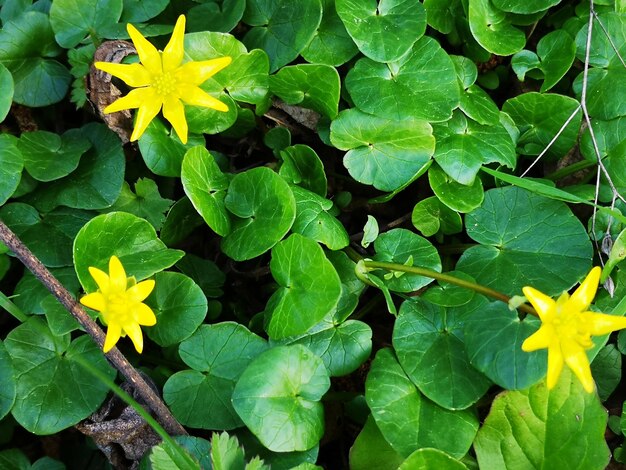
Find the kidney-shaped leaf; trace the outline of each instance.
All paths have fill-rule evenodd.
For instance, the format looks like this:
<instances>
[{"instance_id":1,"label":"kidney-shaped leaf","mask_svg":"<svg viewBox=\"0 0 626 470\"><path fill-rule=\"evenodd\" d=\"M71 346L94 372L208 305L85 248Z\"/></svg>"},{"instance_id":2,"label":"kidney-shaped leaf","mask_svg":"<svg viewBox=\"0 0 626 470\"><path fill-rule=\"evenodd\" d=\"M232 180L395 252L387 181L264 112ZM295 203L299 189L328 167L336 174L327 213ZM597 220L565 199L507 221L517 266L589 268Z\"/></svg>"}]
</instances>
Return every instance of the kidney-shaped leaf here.
<instances>
[{"instance_id":1,"label":"kidney-shaped leaf","mask_svg":"<svg viewBox=\"0 0 626 470\"><path fill-rule=\"evenodd\" d=\"M326 258L322 249L316 242L297 234L292 234L289 238L279 243L272 251L270 266L273 275L280 287L268 301L266 312L269 317L267 332L272 339L279 339L304 333L335 308L341 295L341 281L332 263Z\"/></svg>"},{"instance_id":2,"label":"kidney-shaped leaf","mask_svg":"<svg viewBox=\"0 0 626 470\"><path fill-rule=\"evenodd\" d=\"M107 272L110 257L115 254L122 263L128 276L133 276L139 281L148 277L171 266L183 256L184 252L167 248L158 238L152 225L145 220L124 212L114 212L96 217L86 223L76 236L74 243L73 253L76 272L79 280L86 292L94 292L98 287L88 271L88 267L95 267Z\"/></svg>"},{"instance_id":3,"label":"kidney-shaped leaf","mask_svg":"<svg viewBox=\"0 0 626 470\"><path fill-rule=\"evenodd\" d=\"M265 447L275 452L303 451L314 447L322 437L324 429L324 413L320 399L330 387L330 379L322 360L301 344L275 347L261 354L248 366L239 379L233 393L232 402L237 413L246 425Z\"/></svg>"},{"instance_id":4,"label":"kidney-shaped leaf","mask_svg":"<svg viewBox=\"0 0 626 470\"><path fill-rule=\"evenodd\" d=\"M490 0L470 0L468 17L470 29L472 34L476 40L483 48L492 53L497 55L506 56L514 54L522 50L526 42L526 37L523 31L511 25L511 18L504 12L493 7Z\"/></svg>"},{"instance_id":5,"label":"kidney-shaped leaf","mask_svg":"<svg viewBox=\"0 0 626 470\"><path fill-rule=\"evenodd\" d=\"M13 194L17 188L21 178L23 167L23 159L20 151L17 145L18 139L11 135L3 133L0 137L0 178L2 182L0 186L0 205L4 204Z\"/></svg>"},{"instance_id":6,"label":"kidney-shaped leaf","mask_svg":"<svg viewBox=\"0 0 626 470\"><path fill-rule=\"evenodd\" d=\"M15 374L11 358L8 353L3 343L0 340L0 383L2 383L2 387L0 389L0 419L4 418L12 408L16 398L16 385Z\"/></svg>"},{"instance_id":7,"label":"kidney-shaped leaf","mask_svg":"<svg viewBox=\"0 0 626 470\"><path fill-rule=\"evenodd\" d=\"M524 286L532 286L549 295L557 295L568 289L589 271L592 255L592 247L585 229L579 220L563 202L551 200L516 187L510 186L486 191L483 205L466 216L467 234L481 245L466 250L457 264L457 269L471 275L479 283L511 295L519 293Z\"/></svg>"}]
</instances>

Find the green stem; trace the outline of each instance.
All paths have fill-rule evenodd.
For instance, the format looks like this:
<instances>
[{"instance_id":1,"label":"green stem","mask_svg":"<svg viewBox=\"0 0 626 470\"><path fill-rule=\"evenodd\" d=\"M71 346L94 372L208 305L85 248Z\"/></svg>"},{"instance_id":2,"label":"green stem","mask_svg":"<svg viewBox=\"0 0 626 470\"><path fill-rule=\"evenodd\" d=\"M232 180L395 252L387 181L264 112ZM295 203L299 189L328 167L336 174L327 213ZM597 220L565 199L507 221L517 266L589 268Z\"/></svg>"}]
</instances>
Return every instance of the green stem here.
<instances>
[{"instance_id":1,"label":"green stem","mask_svg":"<svg viewBox=\"0 0 626 470\"><path fill-rule=\"evenodd\" d=\"M544 177L552 181L557 181L565 177L582 170L587 168L596 166L597 162L593 161L583 160L570 165L569 165L554 172Z\"/></svg>"},{"instance_id":2,"label":"green stem","mask_svg":"<svg viewBox=\"0 0 626 470\"><path fill-rule=\"evenodd\" d=\"M28 316L17 307L4 293L0 292L0 307L4 308L8 312L12 315L19 321L23 323L28 320Z\"/></svg>"},{"instance_id":3,"label":"green stem","mask_svg":"<svg viewBox=\"0 0 626 470\"><path fill-rule=\"evenodd\" d=\"M429 269L420 267L402 265L402 264L364 260L363 262L365 267L371 269L385 269L391 271L398 271L428 277L462 287L473 290L478 293L494 298L508 304L511 299L510 297L497 291L479 284ZM537 316L536 311L530 306L526 304L522 304L517 308L526 313Z\"/></svg>"}]
</instances>

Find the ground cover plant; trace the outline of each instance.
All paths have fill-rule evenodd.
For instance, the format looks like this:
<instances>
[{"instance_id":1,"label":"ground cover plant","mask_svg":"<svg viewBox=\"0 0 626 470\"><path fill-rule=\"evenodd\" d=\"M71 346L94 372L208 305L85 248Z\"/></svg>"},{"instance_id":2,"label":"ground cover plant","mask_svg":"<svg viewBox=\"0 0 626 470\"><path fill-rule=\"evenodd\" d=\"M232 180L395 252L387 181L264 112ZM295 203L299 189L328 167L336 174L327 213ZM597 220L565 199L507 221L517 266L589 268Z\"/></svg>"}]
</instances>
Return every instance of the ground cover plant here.
<instances>
[{"instance_id":1,"label":"ground cover plant","mask_svg":"<svg viewBox=\"0 0 626 470\"><path fill-rule=\"evenodd\" d=\"M566 2L555 0L108 0L2 0L0 8L0 469L381 469L618 469L626 460L623 448L626 420L622 354L626 354L626 199L626 3L622 0Z\"/></svg>"}]
</instances>

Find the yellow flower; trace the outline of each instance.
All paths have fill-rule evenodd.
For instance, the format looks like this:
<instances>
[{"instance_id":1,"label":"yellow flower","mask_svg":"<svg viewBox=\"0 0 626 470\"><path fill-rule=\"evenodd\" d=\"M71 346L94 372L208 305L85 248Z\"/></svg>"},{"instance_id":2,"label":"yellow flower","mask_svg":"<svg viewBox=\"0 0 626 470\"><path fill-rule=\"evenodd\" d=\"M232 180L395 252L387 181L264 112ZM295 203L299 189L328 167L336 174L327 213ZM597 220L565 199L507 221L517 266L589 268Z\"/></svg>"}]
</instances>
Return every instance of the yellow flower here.
<instances>
[{"instance_id":1,"label":"yellow flower","mask_svg":"<svg viewBox=\"0 0 626 470\"><path fill-rule=\"evenodd\" d=\"M127 277L124 269L120 261L116 256L111 256L109 263L109 275L94 267L89 267L89 272L98 285L98 291L84 296L79 300L83 305L100 312L100 318L107 327L107 332L103 350L106 354L116 344L120 337L128 335L132 340L137 351L141 354L143 347L143 338L140 326L151 326L156 324L156 318L151 308L142 302L147 298L155 286L155 280L147 280L137 283L134 277Z\"/></svg>"},{"instance_id":2,"label":"yellow flower","mask_svg":"<svg viewBox=\"0 0 626 470\"><path fill-rule=\"evenodd\" d=\"M616 316L587 311L595 295L598 287L601 271L600 267L594 267L571 297L566 291L556 301L532 287L524 287L523 292L537 312L542 322L540 329L524 341L521 348L527 352L548 348L547 388L551 389L556 385L564 363L575 373L588 393L594 392L595 387L586 350L594 346L590 336L604 335L626 327L626 317Z\"/></svg>"},{"instance_id":3,"label":"yellow flower","mask_svg":"<svg viewBox=\"0 0 626 470\"><path fill-rule=\"evenodd\" d=\"M141 64L122 64L103 62L96 62L94 66L122 80L130 86L136 88L104 109L104 113L108 114L127 109L138 109L135 125L130 141L135 141L141 137L148 125L163 107L163 115L171 124L182 142L186 144L188 128L184 112L183 102L190 105L206 107L225 112L229 110L227 106L201 89L199 85L232 62L230 56L204 61L194 61L183 64L185 18L182 14L178 19L169 42L162 52L157 50L151 43L146 40L136 28L129 23L127 29L137 51Z\"/></svg>"}]
</instances>

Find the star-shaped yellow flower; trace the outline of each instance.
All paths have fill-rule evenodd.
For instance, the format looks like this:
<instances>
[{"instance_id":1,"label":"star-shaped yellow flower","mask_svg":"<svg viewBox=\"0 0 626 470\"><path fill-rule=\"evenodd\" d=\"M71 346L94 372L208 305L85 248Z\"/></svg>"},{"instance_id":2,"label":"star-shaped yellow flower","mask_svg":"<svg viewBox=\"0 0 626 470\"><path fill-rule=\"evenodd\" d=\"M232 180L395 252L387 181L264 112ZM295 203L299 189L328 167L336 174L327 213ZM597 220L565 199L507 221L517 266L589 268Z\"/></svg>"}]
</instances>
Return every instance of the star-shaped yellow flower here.
<instances>
[{"instance_id":1,"label":"star-shaped yellow flower","mask_svg":"<svg viewBox=\"0 0 626 470\"><path fill-rule=\"evenodd\" d=\"M223 57L211 60L187 62L183 64L185 16L181 15L178 19L171 37L164 51L159 51L131 24L127 24L127 30L137 51L141 63L129 64L122 64L103 62L96 62L94 66L122 80L130 86L136 88L104 109L104 113L108 114L127 109L138 109L135 125L130 141L139 139L153 118L163 109L163 115L171 124L182 142L187 143L188 127L184 112L184 104L206 107L225 112L229 110L227 106L201 89L199 85L231 63L231 57Z\"/></svg>"},{"instance_id":2,"label":"star-shaped yellow flower","mask_svg":"<svg viewBox=\"0 0 626 470\"><path fill-rule=\"evenodd\" d=\"M98 291L84 296L79 300L83 305L100 312L100 318L107 327L107 332L103 350L106 354L116 344L120 337L128 335L132 340L137 351L141 354L143 347L143 338L140 326L151 326L156 324L156 318L151 308L142 302L149 296L155 285L155 280L147 280L137 283L134 277L127 277L124 269L120 261L116 256L111 256L109 263L109 275L94 267L89 267L89 272L98 285Z\"/></svg>"},{"instance_id":3,"label":"star-shaped yellow flower","mask_svg":"<svg viewBox=\"0 0 626 470\"><path fill-rule=\"evenodd\" d=\"M522 348L526 352L548 348L547 388L551 389L556 385L564 363L575 373L588 393L594 392L595 384L591 374L589 361L585 351L593 346L591 336L603 335L626 327L626 317L616 316L587 311L595 295L598 287L601 271L600 267L594 267L571 297L566 291L556 301L532 287L524 287L523 292L537 312L542 322L540 329L524 341Z\"/></svg>"}]
</instances>

